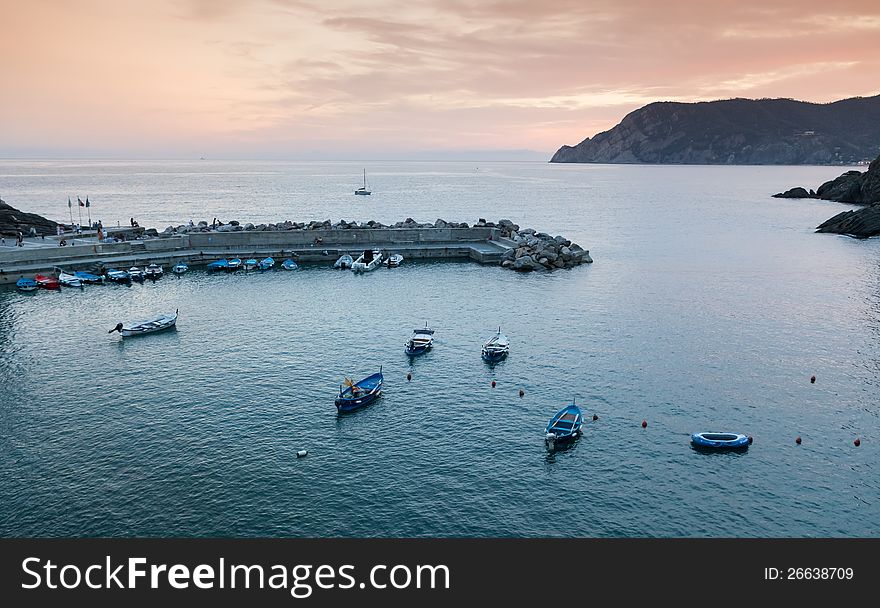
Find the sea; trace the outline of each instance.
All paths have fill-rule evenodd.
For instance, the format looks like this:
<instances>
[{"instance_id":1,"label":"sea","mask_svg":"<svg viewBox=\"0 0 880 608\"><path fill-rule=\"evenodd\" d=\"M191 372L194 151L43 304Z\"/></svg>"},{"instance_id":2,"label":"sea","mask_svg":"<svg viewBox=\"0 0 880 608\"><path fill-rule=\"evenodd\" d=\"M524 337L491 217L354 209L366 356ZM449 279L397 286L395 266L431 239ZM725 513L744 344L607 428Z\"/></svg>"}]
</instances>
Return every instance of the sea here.
<instances>
[{"instance_id":1,"label":"sea","mask_svg":"<svg viewBox=\"0 0 880 608\"><path fill-rule=\"evenodd\" d=\"M819 223L851 206L826 201L773 199L770 195L797 185L813 187L842 173L843 167L564 165L535 162L446 162L24 161L0 161L0 197L16 208L63 220L158 227L213 220L259 223L320 220L510 221L573 240L590 251L595 263L568 270L523 274L470 262L404 261L402 266L358 276L317 263L292 272L210 274L200 269L133 286L108 285L27 294L0 287L0 537L877 537L880 525L880 241L813 233ZM382 369L385 395L364 410L338 416L333 400L345 378L360 379ZM542 438L550 416L574 400L585 413L584 435L568 447L549 452ZM177 329L131 340L107 332L118 323L179 309ZM703 431L744 433L754 439L745 453L702 453L690 447L690 434ZM510 338L510 357L493 367L480 359L480 345L500 328ZM434 349L411 360L402 347L414 328L427 324L435 330ZM354 196L365 171L371 197Z\"/></svg>"}]
</instances>

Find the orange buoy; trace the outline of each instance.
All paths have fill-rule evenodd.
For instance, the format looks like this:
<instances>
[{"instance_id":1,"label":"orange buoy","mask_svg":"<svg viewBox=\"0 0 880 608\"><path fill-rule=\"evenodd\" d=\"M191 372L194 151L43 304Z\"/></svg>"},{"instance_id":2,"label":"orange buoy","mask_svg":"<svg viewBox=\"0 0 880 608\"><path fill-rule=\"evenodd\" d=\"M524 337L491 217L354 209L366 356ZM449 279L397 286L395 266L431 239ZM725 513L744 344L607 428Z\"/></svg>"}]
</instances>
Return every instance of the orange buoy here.
<instances>
[{"instance_id":1,"label":"orange buoy","mask_svg":"<svg viewBox=\"0 0 880 608\"><path fill-rule=\"evenodd\" d=\"M800 436L798 436L795 441L797 445L801 445L802 441L802 440Z\"/></svg>"},{"instance_id":2,"label":"orange buoy","mask_svg":"<svg viewBox=\"0 0 880 608\"><path fill-rule=\"evenodd\" d=\"M523 389L519 389L519 396L521 399L524 395L525 394Z\"/></svg>"},{"instance_id":3,"label":"orange buoy","mask_svg":"<svg viewBox=\"0 0 880 608\"><path fill-rule=\"evenodd\" d=\"M594 421L598 420L598 416L595 414L594 413L592 417L593 421Z\"/></svg>"},{"instance_id":4,"label":"orange buoy","mask_svg":"<svg viewBox=\"0 0 880 608\"><path fill-rule=\"evenodd\" d=\"M861 439L857 438L853 442L856 447L860 446L860 440Z\"/></svg>"},{"instance_id":5,"label":"orange buoy","mask_svg":"<svg viewBox=\"0 0 880 608\"><path fill-rule=\"evenodd\" d=\"M646 428L647 426L647 421L645 420L643 420L641 424L642 428Z\"/></svg>"},{"instance_id":6,"label":"orange buoy","mask_svg":"<svg viewBox=\"0 0 880 608\"><path fill-rule=\"evenodd\" d=\"M816 381L816 376L814 375L812 375L810 379L810 382L814 384Z\"/></svg>"},{"instance_id":7,"label":"orange buoy","mask_svg":"<svg viewBox=\"0 0 880 608\"><path fill-rule=\"evenodd\" d=\"M411 373L407 373L407 377L406 375L408 381L411 381L412 378L412 374Z\"/></svg>"},{"instance_id":8,"label":"orange buoy","mask_svg":"<svg viewBox=\"0 0 880 608\"><path fill-rule=\"evenodd\" d=\"M496 381L494 380L492 380L491 384L492 388L495 388L496 386Z\"/></svg>"}]
</instances>

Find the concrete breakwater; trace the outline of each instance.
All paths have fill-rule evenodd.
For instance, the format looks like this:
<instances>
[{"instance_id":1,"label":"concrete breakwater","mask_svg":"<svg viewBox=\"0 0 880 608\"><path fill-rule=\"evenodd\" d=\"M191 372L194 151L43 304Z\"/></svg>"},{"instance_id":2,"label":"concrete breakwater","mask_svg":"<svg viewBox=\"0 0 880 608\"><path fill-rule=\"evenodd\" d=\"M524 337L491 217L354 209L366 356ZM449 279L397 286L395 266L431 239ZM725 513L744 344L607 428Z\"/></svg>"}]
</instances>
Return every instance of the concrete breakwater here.
<instances>
[{"instance_id":1,"label":"concrete breakwater","mask_svg":"<svg viewBox=\"0 0 880 608\"><path fill-rule=\"evenodd\" d=\"M204 264L222 257L290 257L302 262L332 262L345 252L356 257L366 249L377 249L387 254L400 253L407 259L469 259L486 264L497 264L520 271L569 267L592 261L588 252L560 236L555 237L529 229L522 230L507 219L497 223L480 220L473 225L438 220L431 225L408 220L389 226L374 222L321 222L254 225L231 222L212 226L205 222L186 226L170 227L159 233L156 229L133 228L109 229L109 238L100 241L91 233L76 236L46 237L22 247L0 247L0 283L11 283L22 277L62 267L67 271L80 270L96 272L109 267L125 268L154 262L168 266L183 261L195 265ZM62 237L74 243L64 247L57 246Z\"/></svg>"}]
</instances>

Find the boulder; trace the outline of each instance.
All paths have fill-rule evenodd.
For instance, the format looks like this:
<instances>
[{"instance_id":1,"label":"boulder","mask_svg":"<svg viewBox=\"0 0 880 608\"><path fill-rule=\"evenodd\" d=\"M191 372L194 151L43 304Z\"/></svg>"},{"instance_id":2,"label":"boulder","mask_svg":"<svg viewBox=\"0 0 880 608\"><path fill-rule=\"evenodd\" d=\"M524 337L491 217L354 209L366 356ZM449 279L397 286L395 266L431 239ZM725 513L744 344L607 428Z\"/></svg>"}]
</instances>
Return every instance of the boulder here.
<instances>
[{"instance_id":1,"label":"boulder","mask_svg":"<svg viewBox=\"0 0 880 608\"><path fill-rule=\"evenodd\" d=\"M433 225L433 227L438 228L446 228L448 224L445 220L438 218Z\"/></svg>"},{"instance_id":2,"label":"boulder","mask_svg":"<svg viewBox=\"0 0 880 608\"><path fill-rule=\"evenodd\" d=\"M522 257L517 258L513 265L513 269L517 271L527 272L535 270L541 266L531 257L531 256L527 255Z\"/></svg>"},{"instance_id":3,"label":"boulder","mask_svg":"<svg viewBox=\"0 0 880 608\"><path fill-rule=\"evenodd\" d=\"M815 232L824 233L831 233L852 236L856 238L867 238L880 235L880 202L854 211L845 211L836 215L818 226Z\"/></svg>"},{"instance_id":4,"label":"boulder","mask_svg":"<svg viewBox=\"0 0 880 608\"><path fill-rule=\"evenodd\" d=\"M783 192L772 195L775 198L789 198L793 199L812 198L814 195L809 191L802 187L796 187Z\"/></svg>"},{"instance_id":5,"label":"boulder","mask_svg":"<svg viewBox=\"0 0 880 608\"><path fill-rule=\"evenodd\" d=\"M238 226L240 225L239 221L235 220L233 220L229 222L229 225L234 226Z\"/></svg>"},{"instance_id":6,"label":"boulder","mask_svg":"<svg viewBox=\"0 0 880 608\"><path fill-rule=\"evenodd\" d=\"M244 226L244 230L249 231L255 230L254 229L255 227L253 223L246 223Z\"/></svg>"}]
</instances>

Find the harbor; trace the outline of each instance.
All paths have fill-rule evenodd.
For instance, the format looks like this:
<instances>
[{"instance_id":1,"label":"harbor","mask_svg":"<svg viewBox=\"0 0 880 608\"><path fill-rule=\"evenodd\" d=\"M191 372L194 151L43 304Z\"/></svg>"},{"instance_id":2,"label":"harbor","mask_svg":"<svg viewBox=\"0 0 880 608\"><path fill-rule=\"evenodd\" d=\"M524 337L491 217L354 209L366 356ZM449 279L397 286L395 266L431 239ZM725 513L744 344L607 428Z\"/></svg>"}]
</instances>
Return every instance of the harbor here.
<instances>
[{"instance_id":1,"label":"harbor","mask_svg":"<svg viewBox=\"0 0 880 608\"><path fill-rule=\"evenodd\" d=\"M519 232L511 229L515 224L479 221L473 226L462 227L439 220L433 224L418 224L412 220L393 226L376 225L372 222L359 225L340 222L334 225L328 221L309 225L289 223L286 228L267 230L246 229L237 222L209 228L206 221L192 227L184 226L163 232L142 228L108 228L105 238L99 240L97 231L37 237L26 240L27 246L0 248L0 284L7 284L61 267L66 269L102 273L103 268L141 266L154 263L169 267L182 262L195 266L207 265L218 258L235 257L243 258L290 257L304 263L332 263L345 253L356 257L366 250L377 250L387 255L400 254L406 259L437 260L469 260L488 265L501 265L508 261L515 264L517 251L532 261L525 270L535 270L541 265L524 251L529 246L556 247L557 251L572 244L562 237L539 238L534 230ZM567 254L574 265L592 262L589 252L573 244L574 250ZM557 253L548 250L546 255L561 259ZM60 247L62 239L71 244Z\"/></svg>"}]
</instances>

